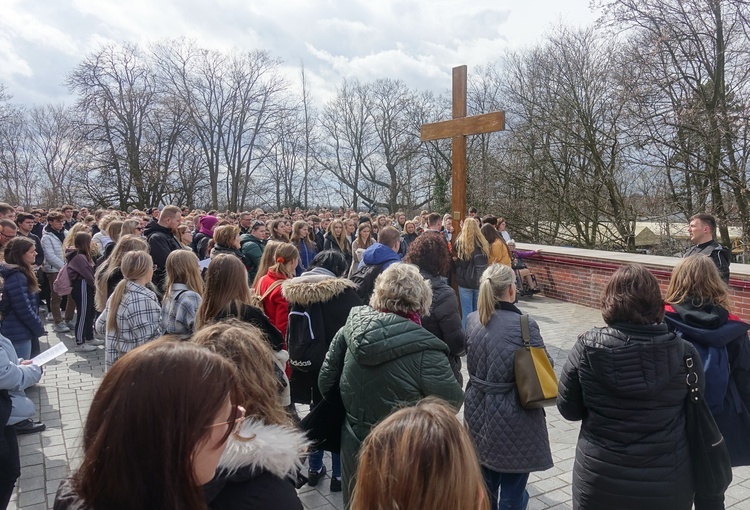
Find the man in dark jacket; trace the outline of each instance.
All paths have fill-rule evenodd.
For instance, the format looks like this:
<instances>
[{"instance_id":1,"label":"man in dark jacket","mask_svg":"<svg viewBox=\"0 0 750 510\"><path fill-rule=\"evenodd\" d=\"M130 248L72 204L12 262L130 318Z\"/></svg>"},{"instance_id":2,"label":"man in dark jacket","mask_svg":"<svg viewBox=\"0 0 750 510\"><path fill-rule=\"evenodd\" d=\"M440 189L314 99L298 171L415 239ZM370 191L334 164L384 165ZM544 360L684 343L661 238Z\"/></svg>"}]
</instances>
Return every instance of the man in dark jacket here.
<instances>
[{"instance_id":1,"label":"man in dark jacket","mask_svg":"<svg viewBox=\"0 0 750 510\"><path fill-rule=\"evenodd\" d=\"M255 279L262 255L266 245L266 228L263 221L256 220L250 227L250 232L241 236L240 242L242 254L245 264L248 269L248 282L250 283Z\"/></svg>"},{"instance_id":2,"label":"man in dark jacket","mask_svg":"<svg viewBox=\"0 0 750 510\"><path fill-rule=\"evenodd\" d=\"M170 205L165 207L162 211L158 221L152 220L146 227L144 233L147 238L150 250L150 254L156 267L154 271L152 280L159 290L163 292L163 285L166 275L165 269L167 257L172 251L182 249L181 245L174 234L181 221L181 211L179 207Z\"/></svg>"},{"instance_id":3,"label":"man in dark jacket","mask_svg":"<svg viewBox=\"0 0 750 510\"><path fill-rule=\"evenodd\" d=\"M715 240L716 230L716 220L712 215L705 213L700 213L691 217L688 229L689 236L694 245L683 254L683 258L699 254L708 256L712 259L719 270L723 280L728 283L730 274L729 269L731 255L731 251L721 245Z\"/></svg>"},{"instance_id":4,"label":"man in dark jacket","mask_svg":"<svg viewBox=\"0 0 750 510\"><path fill-rule=\"evenodd\" d=\"M356 272L350 277L358 286L357 292L364 302L368 303L373 291L375 279L392 264L400 261L399 251L400 245L400 233L393 227L384 227L379 233L379 241L367 248L363 254L361 262Z\"/></svg>"}]
</instances>

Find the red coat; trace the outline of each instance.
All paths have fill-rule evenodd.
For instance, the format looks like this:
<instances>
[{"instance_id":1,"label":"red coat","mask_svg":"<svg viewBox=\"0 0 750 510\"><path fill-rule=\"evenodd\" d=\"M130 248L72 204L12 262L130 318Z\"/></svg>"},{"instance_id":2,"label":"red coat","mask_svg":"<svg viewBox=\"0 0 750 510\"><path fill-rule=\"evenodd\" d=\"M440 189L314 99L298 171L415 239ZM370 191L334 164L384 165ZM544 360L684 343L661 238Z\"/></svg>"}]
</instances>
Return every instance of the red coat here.
<instances>
[{"instance_id":1,"label":"red coat","mask_svg":"<svg viewBox=\"0 0 750 510\"><path fill-rule=\"evenodd\" d=\"M286 334L288 322L289 304L281 292L281 285L277 285L263 301L263 308L270 321L281 333L284 338L286 338ZM261 297L274 282L287 279L287 277L281 273L270 270L259 281L257 287L256 294Z\"/></svg>"}]
</instances>

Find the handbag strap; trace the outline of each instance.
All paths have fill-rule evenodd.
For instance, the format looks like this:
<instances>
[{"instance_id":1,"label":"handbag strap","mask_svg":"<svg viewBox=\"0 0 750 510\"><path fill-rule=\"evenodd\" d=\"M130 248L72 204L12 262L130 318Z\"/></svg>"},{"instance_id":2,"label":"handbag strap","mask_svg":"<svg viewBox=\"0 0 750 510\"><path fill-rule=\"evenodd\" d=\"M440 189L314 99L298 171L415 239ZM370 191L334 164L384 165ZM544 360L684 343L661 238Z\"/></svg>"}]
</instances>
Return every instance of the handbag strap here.
<instances>
[{"instance_id":1,"label":"handbag strap","mask_svg":"<svg viewBox=\"0 0 750 510\"><path fill-rule=\"evenodd\" d=\"M684 362L687 370L686 381L688 389L688 396L689 400L696 403L700 401L701 396L698 384L698 376L695 370L695 363L692 354L684 354Z\"/></svg>"},{"instance_id":2,"label":"handbag strap","mask_svg":"<svg viewBox=\"0 0 750 510\"><path fill-rule=\"evenodd\" d=\"M278 280L274 282L273 282L265 292L259 299L262 302L272 291L283 283L283 280Z\"/></svg>"},{"instance_id":3,"label":"handbag strap","mask_svg":"<svg viewBox=\"0 0 750 510\"><path fill-rule=\"evenodd\" d=\"M528 314L521 314L521 330L523 342L526 349L530 348L530 335L529 322L529 318Z\"/></svg>"}]
</instances>

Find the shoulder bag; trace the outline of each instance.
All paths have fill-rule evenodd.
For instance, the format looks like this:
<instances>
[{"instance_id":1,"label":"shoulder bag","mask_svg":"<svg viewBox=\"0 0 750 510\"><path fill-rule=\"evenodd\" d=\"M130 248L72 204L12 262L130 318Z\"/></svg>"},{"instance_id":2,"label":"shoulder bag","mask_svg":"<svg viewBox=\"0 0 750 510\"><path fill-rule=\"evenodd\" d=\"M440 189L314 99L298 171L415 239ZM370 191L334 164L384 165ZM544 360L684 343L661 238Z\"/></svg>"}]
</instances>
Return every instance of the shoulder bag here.
<instances>
[{"instance_id":1,"label":"shoulder bag","mask_svg":"<svg viewBox=\"0 0 750 510\"><path fill-rule=\"evenodd\" d=\"M521 314L521 328L524 346L515 351L514 367L516 384L521 406L526 409L533 409L555 405L558 391L558 382L552 366L547 355L546 348L532 347L530 343L529 318L528 314Z\"/></svg>"}]
</instances>

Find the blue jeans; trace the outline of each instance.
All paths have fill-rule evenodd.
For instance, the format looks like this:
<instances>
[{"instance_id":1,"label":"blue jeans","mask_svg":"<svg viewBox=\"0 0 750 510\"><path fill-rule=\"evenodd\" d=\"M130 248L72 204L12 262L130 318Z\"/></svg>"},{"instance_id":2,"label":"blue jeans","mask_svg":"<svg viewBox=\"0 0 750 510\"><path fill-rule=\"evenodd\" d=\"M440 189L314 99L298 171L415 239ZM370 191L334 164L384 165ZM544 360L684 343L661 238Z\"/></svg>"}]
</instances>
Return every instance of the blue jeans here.
<instances>
[{"instance_id":1,"label":"blue jeans","mask_svg":"<svg viewBox=\"0 0 750 510\"><path fill-rule=\"evenodd\" d=\"M482 466L482 473L490 498L490 510L525 510L528 505L529 495L526 489L529 473L501 473L494 471ZM498 489L500 489L500 499L498 505Z\"/></svg>"},{"instance_id":2,"label":"blue jeans","mask_svg":"<svg viewBox=\"0 0 750 510\"><path fill-rule=\"evenodd\" d=\"M466 320L468 315L472 312L477 310L478 290L461 287L458 287L462 314L462 327L466 330Z\"/></svg>"},{"instance_id":3,"label":"blue jeans","mask_svg":"<svg viewBox=\"0 0 750 510\"><path fill-rule=\"evenodd\" d=\"M31 358L32 343L30 339L25 341L17 343L13 342L13 346L16 352L17 357L22 359L27 360Z\"/></svg>"},{"instance_id":4,"label":"blue jeans","mask_svg":"<svg viewBox=\"0 0 750 510\"><path fill-rule=\"evenodd\" d=\"M324 450L316 450L309 453L308 458L308 466L310 470L319 472L323 466L323 462ZM337 478L341 478L341 470L340 453L332 453L332 471L331 476Z\"/></svg>"}]
</instances>

